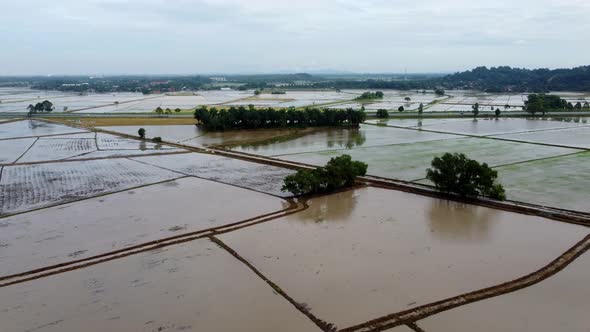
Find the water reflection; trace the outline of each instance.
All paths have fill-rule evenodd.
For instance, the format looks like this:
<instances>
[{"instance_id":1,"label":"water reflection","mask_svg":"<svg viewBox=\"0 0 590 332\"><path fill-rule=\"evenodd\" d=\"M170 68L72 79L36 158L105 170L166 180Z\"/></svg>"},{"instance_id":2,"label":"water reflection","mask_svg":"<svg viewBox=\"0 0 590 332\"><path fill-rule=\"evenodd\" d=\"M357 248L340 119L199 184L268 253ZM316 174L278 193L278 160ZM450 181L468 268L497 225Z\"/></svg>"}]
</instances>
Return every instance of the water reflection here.
<instances>
[{"instance_id":1,"label":"water reflection","mask_svg":"<svg viewBox=\"0 0 590 332\"><path fill-rule=\"evenodd\" d=\"M428 211L427 219L433 236L443 241L462 242L476 242L489 241L494 223L499 212L491 209L445 200L435 199L431 201Z\"/></svg>"},{"instance_id":2,"label":"water reflection","mask_svg":"<svg viewBox=\"0 0 590 332\"><path fill-rule=\"evenodd\" d=\"M139 142L139 150L143 151L147 149L146 142L142 140L142 141Z\"/></svg>"},{"instance_id":3,"label":"water reflection","mask_svg":"<svg viewBox=\"0 0 590 332\"><path fill-rule=\"evenodd\" d=\"M343 192L331 195L314 198L310 200L308 209L298 213L291 215L287 218L288 220L306 224L309 223L320 223L324 222L337 223L345 222L356 207L358 199L358 194L356 190L350 190Z\"/></svg>"}]
</instances>

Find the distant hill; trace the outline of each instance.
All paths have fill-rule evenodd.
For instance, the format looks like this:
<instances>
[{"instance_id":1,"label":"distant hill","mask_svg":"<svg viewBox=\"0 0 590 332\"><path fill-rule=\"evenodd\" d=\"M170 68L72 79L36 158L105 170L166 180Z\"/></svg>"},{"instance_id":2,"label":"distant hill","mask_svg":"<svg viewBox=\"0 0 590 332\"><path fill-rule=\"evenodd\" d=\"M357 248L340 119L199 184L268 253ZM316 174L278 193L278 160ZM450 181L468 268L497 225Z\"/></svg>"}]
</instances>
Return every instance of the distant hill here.
<instances>
[{"instance_id":1,"label":"distant hill","mask_svg":"<svg viewBox=\"0 0 590 332\"><path fill-rule=\"evenodd\" d=\"M478 67L472 70L448 75L439 80L439 84L448 89L472 89L490 92L536 92L559 91L590 91L590 66L583 66L570 69L536 69L532 70L503 66L490 68L484 67Z\"/></svg>"}]
</instances>

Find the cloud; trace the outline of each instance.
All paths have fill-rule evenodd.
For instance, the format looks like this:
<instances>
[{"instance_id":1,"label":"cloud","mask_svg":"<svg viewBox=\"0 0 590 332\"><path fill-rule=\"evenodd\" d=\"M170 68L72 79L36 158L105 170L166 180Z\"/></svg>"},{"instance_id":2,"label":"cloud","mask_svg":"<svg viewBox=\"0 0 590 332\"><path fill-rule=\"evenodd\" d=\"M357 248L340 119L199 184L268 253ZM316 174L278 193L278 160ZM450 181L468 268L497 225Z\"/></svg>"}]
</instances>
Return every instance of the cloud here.
<instances>
[{"instance_id":1,"label":"cloud","mask_svg":"<svg viewBox=\"0 0 590 332\"><path fill-rule=\"evenodd\" d=\"M480 0L416 0L300 0L296 1L274 0L126 0L60 0L54 1L22 0L4 3L0 16L0 41L4 45L0 60L11 65L2 67L0 74L66 73L175 73L294 70L307 69L336 69L358 71L434 71L460 70L479 65L501 65L557 67L583 64L590 49L586 39L590 28L590 0L498 0L493 2Z\"/></svg>"}]
</instances>

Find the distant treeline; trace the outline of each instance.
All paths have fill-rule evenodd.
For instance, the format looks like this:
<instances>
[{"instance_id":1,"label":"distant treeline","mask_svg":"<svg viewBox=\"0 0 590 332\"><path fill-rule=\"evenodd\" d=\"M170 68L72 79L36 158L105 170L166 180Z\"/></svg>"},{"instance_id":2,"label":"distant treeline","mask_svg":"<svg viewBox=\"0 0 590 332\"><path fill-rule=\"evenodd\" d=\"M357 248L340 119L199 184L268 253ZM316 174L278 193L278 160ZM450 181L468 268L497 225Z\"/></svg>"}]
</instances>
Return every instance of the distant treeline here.
<instances>
[{"instance_id":1,"label":"distant treeline","mask_svg":"<svg viewBox=\"0 0 590 332\"><path fill-rule=\"evenodd\" d=\"M221 75L217 77L195 76L152 76L148 75L97 77L80 76L46 77L0 77L0 86L19 86L28 85L38 89L84 92L89 91L102 92L131 91L147 93L205 89L218 89L226 85L242 90L251 89L270 89L274 88L305 89L368 89L373 90L388 89L411 90L432 90L438 88L450 90L455 89L471 89L490 92L530 92L541 93L551 91L590 91L590 66L584 66L568 69L524 69L502 66L493 68L479 67L471 70L443 76L434 74L414 75L364 75L358 74L317 76L304 73L292 74L246 75Z\"/></svg>"},{"instance_id":2,"label":"distant treeline","mask_svg":"<svg viewBox=\"0 0 590 332\"><path fill-rule=\"evenodd\" d=\"M277 109L271 108L257 109L252 106L248 107L231 107L228 109L207 108L205 105L195 110L194 116L200 126L208 130L215 131L234 129L284 128L327 127L339 127L343 126L356 127L365 120L366 116L363 110L358 110L350 109L342 110L311 108L307 108L303 110L289 109Z\"/></svg>"},{"instance_id":3,"label":"distant treeline","mask_svg":"<svg viewBox=\"0 0 590 332\"><path fill-rule=\"evenodd\" d=\"M561 91L590 91L590 66L583 66L570 69L536 69L532 70L502 66L489 68L485 67L478 67L472 70L458 73L446 76L438 80L437 84L449 89L471 89L492 92L538 92Z\"/></svg>"}]
</instances>

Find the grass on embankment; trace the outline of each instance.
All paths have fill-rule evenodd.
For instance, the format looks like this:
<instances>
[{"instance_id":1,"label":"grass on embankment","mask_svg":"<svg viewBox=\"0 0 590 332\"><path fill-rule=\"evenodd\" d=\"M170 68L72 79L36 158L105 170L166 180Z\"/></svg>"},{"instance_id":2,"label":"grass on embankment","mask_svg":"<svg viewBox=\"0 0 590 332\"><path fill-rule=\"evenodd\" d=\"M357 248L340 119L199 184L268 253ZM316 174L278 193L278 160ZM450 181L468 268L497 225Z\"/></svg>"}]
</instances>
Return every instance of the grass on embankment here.
<instances>
[{"instance_id":1,"label":"grass on embankment","mask_svg":"<svg viewBox=\"0 0 590 332\"><path fill-rule=\"evenodd\" d=\"M68 117L61 118L57 117L51 117L50 120L57 121L67 124L87 126L121 126L150 125L193 125L197 122L192 118L156 118L134 117L82 117L78 118Z\"/></svg>"}]
</instances>

